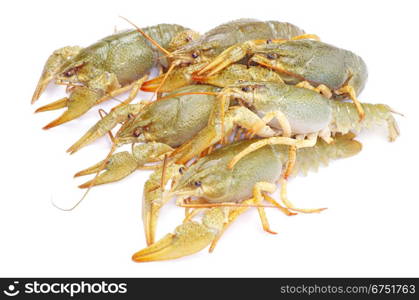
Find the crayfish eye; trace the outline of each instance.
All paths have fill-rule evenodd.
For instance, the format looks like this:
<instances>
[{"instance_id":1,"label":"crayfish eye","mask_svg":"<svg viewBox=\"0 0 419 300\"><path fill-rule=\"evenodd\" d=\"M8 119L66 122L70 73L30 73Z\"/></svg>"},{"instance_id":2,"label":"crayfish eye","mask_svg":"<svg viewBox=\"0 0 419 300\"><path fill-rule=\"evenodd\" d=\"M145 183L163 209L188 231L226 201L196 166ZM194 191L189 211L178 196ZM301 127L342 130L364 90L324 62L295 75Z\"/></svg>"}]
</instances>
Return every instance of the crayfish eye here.
<instances>
[{"instance_id":1,"label":"crayfish eye","mask_svg":"<svg viewBox=\"0 0 419 300\"><path fill-rule=\"evenodd\" d=\"M241 90L244 92L250 92L251 90L252 89L248 86L244 86L246 87L242 87Z\"/></svg>"},{"instance_id":2,"label":"crayfish eye","mask_svg":"<svg viewBox=\"0 0 419 300\"><path fill-rule=\"evenodd\" d=\"M71 69L69 70L63 73L65 74L62 74L66 77L70 77L74 75L75 74L75 70L73 69Z\"/></svg>"},{"instance_id":3,"label":"crayfish eye","mask_svg":"<svg viewBox=\"0 0 419 300\"><path fill-rule=\"evenodd\" d=\"M141 127L137 127L133 132L134 137L139 137L141 134L141 130L142 132Z\"/></svg>"},{"instance_id":4,"label":"crayfish eye","mask_svg":"<svg viewBox=\"0 0 419 300\"><path fill-rule=\"evenodd\" d=\"M196 187L201 187L202 186L202 182L200 181L195 181L194 184Z\"/></svg>"},{"instance_id":5,"label":"crayfish eye","mask_svg":"<svg viewBox=\"0 0 419 300\"><path fill-rule=\"evenodd\" d=\"M194 52L190 55L193 56L191 57L195 59L199 57L199 53L198 52Z\"/></svg>"},{"instance_id":6,"label":"crayfish eye","mask_svg":"<svg viewBox=\"0 0 419 300\"><path fill-rule=\"evenodd\" d=\"M279 58L277 57L279 56L275 53L269 53L268 55L267 53L267 58L272 60L273 59Z\"/></svg>"},{"instance_id":7,"label":"crayfish eye","mask_svg":"<svg viewBox=\"0 0 419 300\"><path fill-rule=\"evenodd\" d=\"M179 169L179 173L182 174L184 173L185 168L184 167L180 167Z\"/></svg>"}]
</instances>

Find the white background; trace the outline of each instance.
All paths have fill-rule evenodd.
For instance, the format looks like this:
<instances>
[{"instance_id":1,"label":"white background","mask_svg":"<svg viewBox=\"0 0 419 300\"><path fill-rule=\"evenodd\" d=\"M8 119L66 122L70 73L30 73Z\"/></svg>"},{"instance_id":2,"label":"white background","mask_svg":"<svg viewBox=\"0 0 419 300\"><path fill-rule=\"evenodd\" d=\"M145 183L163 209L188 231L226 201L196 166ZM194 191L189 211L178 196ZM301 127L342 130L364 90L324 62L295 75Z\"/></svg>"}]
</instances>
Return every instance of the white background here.
<instances>
[{"instance_id":1,"label":"white background","mask_svg":"<svg viewBox=\"0 0 419 300\"><path fill-rule=\"evenodd\" d=\"M0 193L0 276L314 276L419 276L418 248L419 202L418 191L418 73L418 8L415 1L230 1L71 1L4 1L0 11L1 44L0 51L1 102ZM64 96L64 89L51 86L35 106L30 106L30 99L45 61L53 50L66 45L88 45L118 29L130 27L118 15L129 18L141 27L163 23L179 23L202 32L229 20L246 17L293 22L308 32L318 34L322 40L353 51L362 56L369 67L369 81L360 98L363 102L384 103L405 114L406 118L398 117L402 136L394 143L387 143L385 130L365 131L359 137L365 147L357 157L335 162L315 173L292 180L289 185L289 197L301 207L329 207L322 214L287 217L276 210L267 211L273 229L280 233L275 236L263 232L256 211L252 210L241 217L226 233L212 255L205 251L189 257L169 262L138 264L131 262L131 254L145 246L140 216L142 187L149 173L138 172L121 182L94 189L83 203L73 212L58 211L50 201L67 208L81 197L82 191L75 187L84 181L71 178L74 173L104 158L109 148L109 142L104 138L71 157L64 151L98 119L97 108L78 120L44 132L41 127L57 116L59 112L32 114L36 108ZM163 209L158 235L172 231L181 221L183 211L172 204ZM117 103L112 101L101 107L108 109Z\"/></svg>"}]
</instances>

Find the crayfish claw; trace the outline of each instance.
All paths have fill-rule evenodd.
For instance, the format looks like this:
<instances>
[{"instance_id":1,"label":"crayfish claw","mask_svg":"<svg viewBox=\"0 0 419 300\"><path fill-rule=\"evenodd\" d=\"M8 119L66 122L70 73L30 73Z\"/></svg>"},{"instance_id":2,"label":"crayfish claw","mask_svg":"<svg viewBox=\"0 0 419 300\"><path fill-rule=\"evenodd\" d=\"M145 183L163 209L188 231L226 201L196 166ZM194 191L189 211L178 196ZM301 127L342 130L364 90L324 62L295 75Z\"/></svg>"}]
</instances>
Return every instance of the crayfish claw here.
<instances>
[{"instance_id":1,"label":"crayfish claw","mask_svg":"<svg viewBox=\"0 0 419 300\"><path fill-rule=\"evenodd\" d=\"M35 110L35 113L48 111L60 109L66 107L69 99L66 97L63 98L58 100L51 103L38 108L38 109Z\"/></svg>"},{"instance_id":2,"label":"crayfish claw","mask_svg":"<svg viewBox=\"0 0 419 300\"><path fill-rule=\"evenodd\" d=\"M195 70L197 66L191 65L193 66L175 68L168 74L166 73L156 77L143 83L141 90L148 92L154 92L157 90L160 92L170 92L193 83L192 74Z\"/></svg>"},{"instance_id":3,"label":"crayfish claw","mask_svg":"<svg viewBox=\"0 0 419 300\"><path fill-rule=\"evenodd\" d=\"M45 90L49 83L53 78L55 76L49 75L50 76L42 74L37 85L31 100L31 104L35 103L39 98L40 96Z\"/></svg>"},{"instance_id":4,"label":"crayfish claw","mask_svg":"<svg viewBox=\"0 0 419 300\"><path fill-rule=\"evenodd\" d=\"M147 245L151 245L155 242L155 238L157 227L157 223L159 216L160 209L164 206L168 199L167 195L163 196L162 190L160 188L153 190L146 190L144 194L142 213L142 217L144 226L144 231ZM146 184L145 189L148 187Z\"/></svg>"},{"instance_id":5,"label":"crayfish claw","mask_svg":"<svg viewBox=\"0 0 419 300\"><path fill-rule=\"evenodd\" d=\"M245 57L248 51L250 46L252 45L250 41L241 44L237 44L230 47L225 50L208 64L204 67L200 69L196 72L195 76L204 76L209 77L214 75L233 63Z\"/></svg>"},{"instance_id":6,"label":"crayfish claw","mask_svg":"<svg viewBox=\"0 0 419 300\"><path fill-rule=\"evenodd\" d=\"M175 233L167 235L155 243L146 248L135 253L132 258L136 262L145 262L174 259L193 254L200 251L209 245L215 238L222 229L223 225L225 219L223 209L219 208L213 208L205 212L202 223L191 221L185 223L179 226L175 229Z\"/></svg>"},{"instance_id":7,"label":"crayfish claw","mask_svg":"<svg viewBox=\"0 0 419 300\"><path fill-rule=\"evenodd\" d=\"M79 188L89 188L90 186L94 186L108 183L118 181L124 178L134 172L137 168L137 162L134 156L128 152L124 151L115 154L107 161L104 160L94 165L75 174L74 177L83 176L100 172L105 169L105 171L95 178L79 186Z\"/></svg>"},{"instance_id":8,"label":"crayfish claw","mask_svg":"<svg viewBox=\"0 0 419 300\"><path fill-rule=\"evenodd\" d=\"M174 178L179 172L181 165L171 164L165 168L160 168L150 175L150 178L145 182L142 205L142 217L147 245L153 244L155 236L159 214L160 210L171 197L170 192L164 191L164 187L167 183L169 179Z\"/></svg>"},{"instance_id":9,"label":"crayfish claw","mask_svg":"<svg viewBox=\"0 0 419 300\"><path fill-rule=\"evenodd\" d=\"M82 115L95 105L99 99L103 96L99 91L93 90L86 87L76 87L72 92L69 98L64 98L42 107L35 111L38 112L43 112L43 111L59 109L67 106L67 110L58 118L43 127L43 129L49 129L70 121L77 118Z\"/></svg>"},{"instance_id":10,"label":"crayfish claw","mask_svg":"<svg viewBox=\"0 0 419 300\"><path fill-rule=\"evenodd\" d=\"M115 127L118 123L123 122L127 120L129 115L138 113L143 105L132 104L128 104L114 109L110 111L110 113L105 116L94 125L76 142L66 151L71 154L72 154L104 135Z\"/></svg>"},{"instance_id":11,"label":"crayfish claw","mask_svg":"<svg viewBox=\"0 0 419 300\"><path fill-rule=\"evenodd\" d=\"M44 126L42 129L47 130L60 125L64 123L68 122L80 116L82 114L77 113L74 111L67 110L59 117L53 121Z\"/></svg>"},{"instance_id":12,"label":"crayfish claw","mask_svg":"<svg viewBox=\"0 0 419 300\"><path fill-rule=\"evenodd\" d=\"M161 85L160 91L165 92L167 91L166 84L162 86L161 86L162 82L163 82L164 74L156 77L143 83L141 90L145 91L146 92L152 92L156 91Z\"/></svg>"}]
</instances>

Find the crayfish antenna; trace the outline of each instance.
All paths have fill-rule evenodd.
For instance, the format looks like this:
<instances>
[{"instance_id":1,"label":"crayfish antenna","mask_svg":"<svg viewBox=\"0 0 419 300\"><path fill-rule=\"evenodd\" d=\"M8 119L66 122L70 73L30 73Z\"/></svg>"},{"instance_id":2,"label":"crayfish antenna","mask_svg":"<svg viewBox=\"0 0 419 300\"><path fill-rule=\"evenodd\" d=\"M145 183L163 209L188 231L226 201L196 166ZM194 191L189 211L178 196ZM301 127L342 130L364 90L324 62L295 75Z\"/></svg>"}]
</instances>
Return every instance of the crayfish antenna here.
<instances>
[{"instance_id":1,"label":"crayfish antenna","mask_svg":"<svg viewBox=\"0 0 419 300\"><path fill-rule=\"evenodd\" d=\"M187 92L185 93L179 93L171 94L167 96L162 97L158 99L159 101L175 97L183 96L188 95L211 95L216 96L220 94L216 92Z\"/></svg>"},{"instance_id":2,"label":"crayfish antenna","mask_svg":"<svg viewBox=\"0 0 419 300\"><path fill-rule=\"evenodd\" d=\"M137 31L141 34L148 40L157 48L167 56L169 57L173 56L171 55L173 54L164 48L156 41L151 37L135 24L126 18L122 16L119 17L123 19L134 27L135 27Z\"/></svg>"},{"instance_id":3,"label":"crayfish antenna","mask_svg":"<svg viewBox=\"0 0 419 300\"><path fill-rule=\"evenodd\" d=\"M73 206L67 209L64 209L59 207L53 203L54 206L59 209L63 211L71 211L78 207L80 204L86 197L91 189L96 183L99 177L99 173L105 169L107 163L115 151L116 149L116 145L114 144L106 158L102 161L102 165L98 168L97 169L95 176L89 183L85 188L87 188L86 192L83 195L80 200L76 202Z\"/></svg>"},{"instance_id":4,"label":"crayfish antenna","mask_svg":"<svg viewBox=\"0 0 419 300\"><path fill-rule=\"evenodd\" d=\"M172 63L169 68L167 72L165 73L163 78L161 82L158 86L154 92L154 95L158 96L158 94L163 86L167 80L172 71L175 69L176 65L175 63Z\"/></svg>"},{"instance_id":5,"label":"crayfish antenna","mask_svg":"<svg viewBox=\"0 0 419 300\"><path fill-rule=\"evenodd\" d=\"M165 54L166 57L173 57L173 54L167 50L163 47L156 41L150 36L135 24L126 18L121 16L120 17L136 28L137 31L141 34L149 41L158 49ZM178 64L175 60L170 66L168 70L165 74L163 79L160 84L157 88L153 94L158 95L159 91L164 84L170 74Z\"/></svg>"},{"instance_id":6,"label":"crayfish antenna","mask_svg":"<svg viewBox=\"0 0 419 300\"><path fill-rule=\"evenodd\" d=\"M393 113L403 117L406 117L405 114L402 113L397 111L390 107L390 111Z\"/></svg>"}]
</instances>

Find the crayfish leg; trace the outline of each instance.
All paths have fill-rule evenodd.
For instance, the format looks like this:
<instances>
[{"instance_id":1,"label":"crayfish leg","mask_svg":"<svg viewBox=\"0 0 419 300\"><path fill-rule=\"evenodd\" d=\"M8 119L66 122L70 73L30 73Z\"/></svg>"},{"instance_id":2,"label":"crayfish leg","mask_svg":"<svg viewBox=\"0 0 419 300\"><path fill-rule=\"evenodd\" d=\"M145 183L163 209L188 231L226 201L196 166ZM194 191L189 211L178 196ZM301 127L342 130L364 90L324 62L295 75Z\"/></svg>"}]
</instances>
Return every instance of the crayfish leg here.
<instances>
[{"instance_id":1,"label":"crayfish leg","mask_svg":"<svg viewBox=\"0 0 419 300\"><path fill-rule=\"evenodd\" d=\"M262 191L268 192L271 193L275 191L276 190L276 186L274 184L266 182L260 182L256 183L253 189L253 194L256 204L260 204L263 202L264 198ZM272 234L277 234L277 233L271 230L269 224L265 211L263 207L259 207L257 208L258 210L259 216L261 220L264 231L265 231Z\"/></svg>"},{"instance_id":2,"label":"crayfish leg","mask_svg":"<svg viewBox=\"0 0 419 300\"><path fill-rule=\"evenodd\" d=\"M318 41L320 41L320 37L314 34L303 34L301 35L296 36L292 37L291 36L291 40L297 40L306 39L310 39Z\"/></svg>"},{"instance_id":3,"label":"crayfish leg","mask_svg":"<svg viewBox=\"0 0 419 300\"><path fill-rule=\"evenodd\" d=\"M265 192L263 195L266 201L267 201L272 204L282 212L286 215L289 216L297 215L297 213L292 212L288 209L285 207L281 205L274 199L267 194Z\"/></svg>"},{"instance_id":4,"label":"crayfish leg","mask_svg":"<svg viewBox=\"0 0 419 300\"><path fill-rule=\"evenodd\" d=\"M252 51L260 41L259 40L255 41L249 41L239 44L234 45L226 49L206 66L199 70L196 74L198 78L203 76L209 77L219 72L223 69L235 62L240 60L245 57L248 53ZM264 43L267 41L265 40L262 42Z\"/></svg>"},{"instance_id":5,"label":"crayfish leg","mask_svg":"<svg viewBox=\"0 0 419 300\"><path fill-rule=\"evenodd\" d=\"M284 175L283 175L285 179L289 179L287 178L291 175L295 165L296 161L297 150L296 146L290 146L289 148L288 155L288 159L285 171L284 170Z\"/></svg>"},{"instance_id":6,"label":"crayfish leg","mask_svg":"<svg viewBox=\"0 0 419 300\"><path fill-rule=\"evenodd\" d=\"M228 217L228 221L224 225L222 229L214 239L209 249L209 252L213 252L219 240L224 233L233 222L243 213L249 209L253 205L259 204L264 200L265 200L273 204L288 216L296 215L290 211L279 204L273 199L267 195L264 191L269 192L273 192L276 188L276 186L270 183L264 182L260 182L255 185L254 190L254 194L253 198L246 200L241 203L241 207L236 207L231 208ZM278 234L271 230L263 207L258 207L259 214L262 224L264 230L269 233L274 234Z\"/></svg>"},{"instance_id":7,"label":"crayfish leg","mask_svg":"<svg viewBox=\"0 0 419 300\"><path fill-rule=\"evenodd\" d=\"M267 145L269 145L282 144L291 146L295 145L299 145L299 143L303 142L304 143L306 141L298 141L292 138L284 137L273 137L269 138L266 138L253 143L236 155L233 158L228 164L228 168L232 169L237 162L244 157L249 154ZM304 145L302 144L301 144L302 147ZM306 146L310 146L312 145L308 145Z\"/></svg>"},{"instance_id":8,"label":"crayfish leg","mask_svg":"<svg viewBox=\"0 0 419 300\"><path fill-rule=\"evenodd\" d=\"M296 87L299 87L308 89L319 93L323 95L327 98L329 99L333 96L332 92L326 85L322 84L321 84L316 87L315 87L312 85L307 81L302 81L297 84L296 83Z\"/></svg>"},{"instance_id":9,"label":"crayfish leg","mask_svg":"<svg viewBox=\"0 0 419 300\"><path fill-rule=\"evenodd\" d=\"M130 103L135 99L143 84L148 78L148 75L146 75L141 78L137 80L130 85L130 89L131 89L130 93L127 99L126 99L112 109L113 110L119 107L124 106ZM112 94L111 97L117 95L115 94L120 94L120 88L119 90L115 90Z\"/></svg>"},{"instance_id":10,"label":"crayfish leg","mask_svg":"<svg viewBox=\"0 0 419 300\"><path fill-rule=\"evenodd\" d=\"M285 179L283 175L279 181L281 185L280 194L280 196L281 200L286 207L287 209L298 212L305 213L319 213L328 208L322 208L306 209L296 208L293 203L289 201L287 194L287 179Z\"/></svg>"},{"instance_id":11,"label":"crayfish leg","mask_svg":"<svg viewBox=\"0 0 419 300\"><path fill-rule=\"evenodd\" d=\"M360 102L357 98L355 90L351 85L345 85L336 91L337 94L348 94L350 98L353 102L358 112L359 117L359 121L362 121L365 117L365 113L363 108Z\"/></svg>"},{"instance_id":12,"label":"crayfish leg","mask_svg":"<svg viewBox=\"0 0 419 300\"><path fill-rule=\"evenodd\" d=\"M219 233L217 235L212 242L210 246L209 251L211 253L213 252L220 239L225 232L234 221L242 214L250 208L245 206L243 207L239 207L232 209L230 209L227 222L224 223L223 227ZM254 204L255 202L255 198L251 198L242 202L243 205L250 204Z\"/></svg>"}]
</instances>

